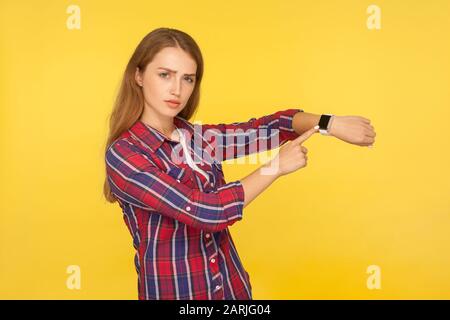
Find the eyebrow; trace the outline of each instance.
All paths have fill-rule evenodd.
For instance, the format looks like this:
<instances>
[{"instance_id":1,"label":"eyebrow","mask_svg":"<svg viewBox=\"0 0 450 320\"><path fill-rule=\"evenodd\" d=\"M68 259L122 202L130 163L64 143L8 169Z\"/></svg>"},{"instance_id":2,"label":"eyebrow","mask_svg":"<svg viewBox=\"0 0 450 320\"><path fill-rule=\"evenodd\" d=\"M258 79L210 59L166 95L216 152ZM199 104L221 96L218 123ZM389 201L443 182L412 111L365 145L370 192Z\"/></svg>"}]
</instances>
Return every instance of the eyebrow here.
<instances>
[{"instance_id":1,"label":"eyebrow","mask_svg":"<svg viewBox=\"0 0 450 320\"><path fill-rule=\"evenodd\" d=\"M162 69L176 73L177 71L169 69L170 68L160 67L157 69ZM186 74L184 75L190 76L194 76L197 74L193 73L195 74Z\"/></svg>"}]
</instances>

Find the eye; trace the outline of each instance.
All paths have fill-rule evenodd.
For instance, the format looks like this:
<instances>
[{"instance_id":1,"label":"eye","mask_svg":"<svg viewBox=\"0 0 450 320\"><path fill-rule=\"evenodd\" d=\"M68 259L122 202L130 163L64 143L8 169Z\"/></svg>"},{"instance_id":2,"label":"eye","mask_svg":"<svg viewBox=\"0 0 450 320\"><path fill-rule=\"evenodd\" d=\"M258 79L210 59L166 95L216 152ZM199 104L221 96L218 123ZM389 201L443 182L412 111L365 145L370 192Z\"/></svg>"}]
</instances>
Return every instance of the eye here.
<instances>
[{"instance_id":1,"label":"eye","mask_svg":"<svg viewBox=\"0 0 450 320\"><path fill-rule=\"evenodd\" d=\"M188 80L188 82L193 83L194 81L192 78L188 77L184 78Z\"/></svg>"},{"instance_id":2,"label":"eye","mask_svg":"<svg viewBox=\"0 0 450 320\"><path fill-rule=\"evenodd\" d=\"M164 72L158 74L161 76L162 75L168 75L168 73Z\"/></svg>"}]
</instances>

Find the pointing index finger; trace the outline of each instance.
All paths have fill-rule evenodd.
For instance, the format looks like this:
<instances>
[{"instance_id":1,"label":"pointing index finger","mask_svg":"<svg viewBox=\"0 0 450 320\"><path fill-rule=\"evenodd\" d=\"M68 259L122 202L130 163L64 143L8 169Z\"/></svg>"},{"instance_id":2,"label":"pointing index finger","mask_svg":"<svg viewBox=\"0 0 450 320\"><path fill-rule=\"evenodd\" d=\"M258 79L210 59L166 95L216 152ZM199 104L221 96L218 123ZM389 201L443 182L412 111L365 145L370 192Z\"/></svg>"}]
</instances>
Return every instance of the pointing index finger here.
<instances>
[{"instance_id":1,"label":"pointing index finger","mask_svg":"<svg viewBox=\"0 0 450 320\"><path fill-rule=\"evenodd\" d=\"M293 143L297 144L301 144L305 141L315 133L318 132L319 127L317 124L316 126L308 130L298 137L292 141Z\"/></svg>"}]
</instances>

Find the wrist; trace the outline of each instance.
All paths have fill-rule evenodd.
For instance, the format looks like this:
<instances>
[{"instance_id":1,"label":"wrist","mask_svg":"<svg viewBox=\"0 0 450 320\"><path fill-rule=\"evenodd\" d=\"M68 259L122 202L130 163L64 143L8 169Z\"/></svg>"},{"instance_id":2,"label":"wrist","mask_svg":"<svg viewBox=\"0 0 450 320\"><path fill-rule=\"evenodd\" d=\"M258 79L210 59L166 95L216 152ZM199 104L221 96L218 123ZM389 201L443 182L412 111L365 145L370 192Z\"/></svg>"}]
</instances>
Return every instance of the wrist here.
<instances>
[{"instance_id":1,"label":"wrist","mask_svg":"<svg viewBox=\"0 0 450 320\"><path fill-rule=\"evenodd\" d=\"M327 130L330 135L333 135L333 123L335 119L336 115L333 115L330 119L329 124Z\"/></svg>"},{"instance_id":2,"label":"wrist","mask_svg":"<svg viewBox=\"0 0 450 320\"><path fill-rule=\"evenodd\" d=\"M270 176L275 180L279 178L279 177L283 175L280 169L278 156L273 159L267 162L263 165L260 168L260 174L263 175Z\"/></svg>"}]
</instances>

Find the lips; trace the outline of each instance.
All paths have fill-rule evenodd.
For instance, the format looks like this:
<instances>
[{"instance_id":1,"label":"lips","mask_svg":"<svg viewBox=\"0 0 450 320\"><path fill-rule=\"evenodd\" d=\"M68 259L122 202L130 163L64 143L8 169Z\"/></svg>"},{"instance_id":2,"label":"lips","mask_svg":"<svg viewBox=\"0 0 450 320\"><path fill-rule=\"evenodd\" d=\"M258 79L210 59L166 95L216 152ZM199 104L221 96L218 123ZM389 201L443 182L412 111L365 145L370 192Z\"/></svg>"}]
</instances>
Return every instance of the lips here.
<instances>
[{"instance_id":1,"label":"lips","mask_svg":"<svg viewBox=\"0 0 450 320\"><path fill-rule=\"evenodd\" d=\"M180 104L180 102L176 102L175 100L167 100L165 101L168 106L172 108L177 108Z\"/></svg>"},{"instance_id":2,"label":"lips","mask_svg":"<svg viewBox=\"0 0 450 320\"><path fill-rule=\"evenodd\" d=\"M174 100L165 100L166 102L170 102L174 104L180 104L180 101Z\"/></svg>"}]
</instances>

